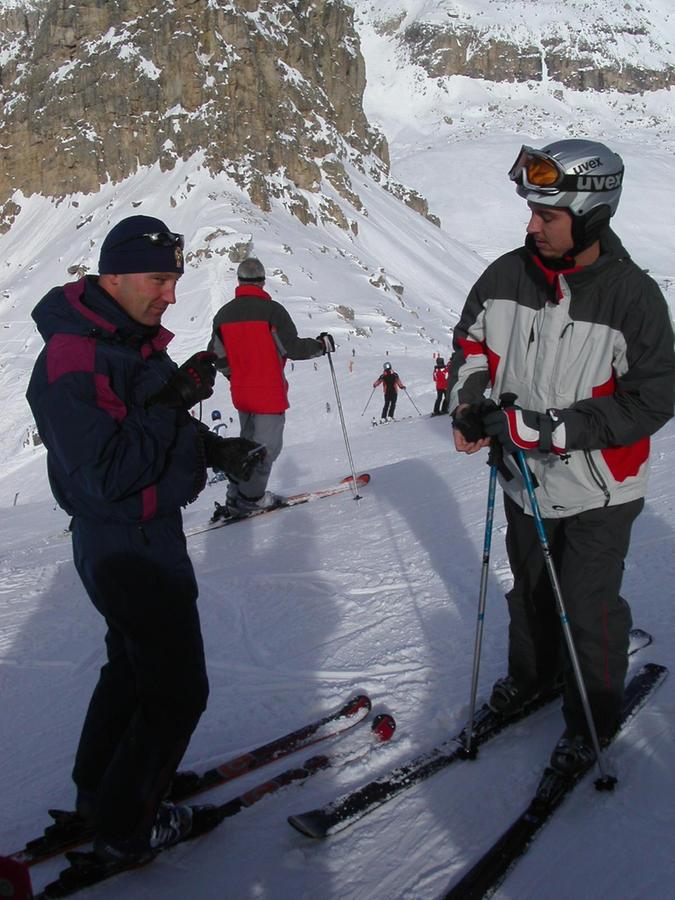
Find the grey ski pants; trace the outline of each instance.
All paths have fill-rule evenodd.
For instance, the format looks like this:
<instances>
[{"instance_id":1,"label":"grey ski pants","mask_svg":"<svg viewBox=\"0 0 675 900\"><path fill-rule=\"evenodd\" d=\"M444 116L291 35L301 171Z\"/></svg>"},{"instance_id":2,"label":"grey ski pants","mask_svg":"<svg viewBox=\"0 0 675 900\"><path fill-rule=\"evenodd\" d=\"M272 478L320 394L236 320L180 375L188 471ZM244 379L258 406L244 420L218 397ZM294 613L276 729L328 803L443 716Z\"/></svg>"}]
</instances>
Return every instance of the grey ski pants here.
<instances>
[{"instance_id":1,"label":"grey ski pants","mask_svg":"<svg viewBox=\"0 0 675 900\"><path fill-rule=\"evenodd\" d=\"M239 492L247 499L259 499L265 492L273 464L282 450L285 421L285 414L264 414L239 412L240 426L240 436L260 444L264 444L267 449L266 455L263 461L257 464L249 479L245 481L236 482L230 481L227 494L229 499L234 499Z\"/></svg>"}]
</instances>

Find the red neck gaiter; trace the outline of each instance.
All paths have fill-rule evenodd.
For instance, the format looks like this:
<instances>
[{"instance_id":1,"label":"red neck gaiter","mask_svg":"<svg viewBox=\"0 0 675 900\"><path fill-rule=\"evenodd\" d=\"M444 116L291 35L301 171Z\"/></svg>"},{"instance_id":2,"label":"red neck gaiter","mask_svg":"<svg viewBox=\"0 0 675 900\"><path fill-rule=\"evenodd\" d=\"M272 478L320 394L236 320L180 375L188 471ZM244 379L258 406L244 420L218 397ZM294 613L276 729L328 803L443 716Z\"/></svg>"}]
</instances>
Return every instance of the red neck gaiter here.
<instances>
[{"instance_id":1,"label":"red neck gaiter","mask_svg":"<svg viewBox=\"0 0 675 900\"><path fill-rule=\"evenodd\" d=\"M580 271L585 267L578 265L572 265L566 268L562 267L553 269L549 268L536 253L532 253L532 258L534 262L544 275L548 284L554 288L554 302L559 303L563 296L559 280L561 275L566 275L575 273Z\"/></svg>"}]
</instances>

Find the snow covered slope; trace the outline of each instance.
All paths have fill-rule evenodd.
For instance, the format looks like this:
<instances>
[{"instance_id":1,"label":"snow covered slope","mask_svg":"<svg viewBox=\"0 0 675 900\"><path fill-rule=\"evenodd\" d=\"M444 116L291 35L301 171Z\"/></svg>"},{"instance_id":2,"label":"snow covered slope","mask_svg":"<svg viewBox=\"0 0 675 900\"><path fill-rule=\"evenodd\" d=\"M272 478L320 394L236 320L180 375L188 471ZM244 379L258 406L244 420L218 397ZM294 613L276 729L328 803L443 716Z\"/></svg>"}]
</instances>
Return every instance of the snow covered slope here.
<instances>
[{"instance_id":1,"label":"snow covered slope","mask_svg":"<svg viewBox=\"0 0 675 900\"><path fill-rule=\"evenodd\" d=\"M386 0L375 5L367 0L354 0L368 79L364 104L369 118L381 127L389 141L393 175L424 194L447 230L490 259L520 243L527 213L506 175L522 143L538 146L563 137L586 137L605 141L625 158L626 170L623 196L614 224L634 258L657 278L673 303L675 296L675 106L672 87L635 94L574 90L552 80L492 81L455 75L431 78L411 56L401 38L408 24L449 22L475 26L489 37L505 31L514 42L519 37L540 44L558 35L571 54L576 46L599 45L603 32L612 34L604 43L605 63L640 59L660 67L673 65L675 42L675 13L669 0L651 0L643 4L596 3L590 16L587 4L576 2L427 2L412 0ZM619 41L612 29L619 23L635 32L630 48ZM394 22L396 29L382 29L385 22ZM648 211L657 208L662 212L654 217Z\"/></svg>"},{"instance_id":2,"label":"snow covered slope","mask_svg":"<svg viewBox=\"0 0 675 900\"><path fill-rule=\"evenodd\" d=\"M49 287L73 277L70 267L95 267L99 243L112 222L136 211L159 216L186 234L191 260L165 324L176 333L174 356L179 362L207 342L212 314L234 289L233 247L250 247L267 264L271 293L288 306L303 336L332 330L339 344L333 359L356 468L373 475L358 504L346 494L189 539L198 580L211 687L209 706L187 751L185 764L199 769L267 740L363 689L398 719L398 735L370 761L323 773L244 812L211 835L83 895L108 900L339 900L430 900L439 896L524 804L562 727L559 710L549 709L485 747L476 763L459 763L325 843L311 843L286 826L286 815L312 808L446 738L464 725L469 691L487 483L484 457L462 458L451 451L448 421L417 416L431 411L433 353L449 354L450 334L468 289L487 261L522 240L527 213L505 175L521 143L584 134L605 138L625 156L628 175L615 229L675 302L675 170L672 90L633 96L580 92L549 84L499 84L456 76L432 80L372 26L378 16L404 10L417 19L457 9L485 17L518 7L529 24L554 9L548 4L383 2L356 4L368 70L367 113L388 135L395 177L421 190L443 222L439 230L357 171L349 171L368 213L358 214L358 236L336 228L305 227L279 207L263 215L226 176L210 177L193 157L167 173L154 167L98 193L54 201L32 196L9 233L0 237L0 397L5 418L0 440L0 721L0 851L13 851L47 823L46 808L71 805L70 770L78 733L103 654L103 628L73 569L65 515L53 506L45 475L44 450L29 443L32 421L22 394L40 343L29 316L32 306ZM594 898L665 900L672 892L673 773L675 769L673 692L668 682L611 751L621 783L613 795L600 795L583 782L497 894L500 900ZM637 625L654 633L654 645L634 660L675 664L675 627L672 614L675 426L671 423L654 439L653 472L644 513L637 522L623 586ZM349 471L327 360L295 363L284 451L273 472L271 488L284 492L331 484ZM480 687L482 696L505 668L507 564L501 503L495 521ZM373 429L381 398L371 385L388 359L408 386L397 412L413 418ZM211 485L184 514L188 528L205 520L223 488ZM646 4L658 41L673 40L670 5ZM227 386L222 378L202 415L217 407L235 434ZM213 794L222 801L262 778L252 775ZM60 869L57 859L33 870L39 888Z\"/></svg>"}]
</instances>

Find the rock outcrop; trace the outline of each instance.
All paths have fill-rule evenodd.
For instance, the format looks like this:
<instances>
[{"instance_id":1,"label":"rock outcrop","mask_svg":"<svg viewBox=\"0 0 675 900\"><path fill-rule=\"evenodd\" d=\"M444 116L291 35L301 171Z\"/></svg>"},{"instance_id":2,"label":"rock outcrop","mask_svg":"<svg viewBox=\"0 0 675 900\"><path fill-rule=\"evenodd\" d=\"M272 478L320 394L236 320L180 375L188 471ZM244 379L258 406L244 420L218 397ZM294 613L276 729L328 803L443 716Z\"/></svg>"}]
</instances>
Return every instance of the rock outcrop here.
<instances>
[{"instance_id":1,"label":"rock outcrop","mask_svg":"<svg viewBox=\"0 0 675 900\"><path fill-rule=\"evenodd\" d=\"M0 85L3 100L0 189L4 215L0 227L7 228L18 207L9 199L16 190L53 196L96 191L103 182L121 180L143 166L158 162L166 169L200 151L210 172L226 171L264 211L277 196L304 222L324 220L355 231L352 210L364 209L345 169L346 161L371 174L426 215L425 200L389 181L388 147L383 136L367 122L362 103L366 74L350 7L342 0L28 0L0 12Z\"/></svg>"},{"instance_id":2,"label":"rock outcrop","mask_svg":"<svg viewBox=\"0 0 675 900\"><path fill-rule=\"evenodd\" d=\"M584 23L587 31L573 42L565 39L562 34L553 34L528 42L510 40L507 33L479 27L463 20L442 25L422 22L405 23L402 17L380 23L379 29L384 36L396 34L409 59L422 67L432 77L459 75L499 82L552 81L573 89L603 91L612 89L625 93L634 93L668 87L675 84L675 65L654 68L630 63L608 53L608 47L630 38L648 41L650 37L645 25L628 21L622 26L611 27L602 23Z\"/></svg>"}]
</instances>

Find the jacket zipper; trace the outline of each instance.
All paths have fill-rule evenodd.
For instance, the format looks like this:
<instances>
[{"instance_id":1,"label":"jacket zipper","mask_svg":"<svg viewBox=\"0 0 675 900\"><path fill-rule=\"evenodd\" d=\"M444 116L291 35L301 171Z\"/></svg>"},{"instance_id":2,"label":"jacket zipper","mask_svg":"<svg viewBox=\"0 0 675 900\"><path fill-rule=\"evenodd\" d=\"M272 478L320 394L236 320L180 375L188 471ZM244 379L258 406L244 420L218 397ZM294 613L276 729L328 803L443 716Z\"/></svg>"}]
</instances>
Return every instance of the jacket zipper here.
<instances>
[{"instance_id":1,"label":"jacket zipper","mask_svg":"<svg viewBox=\"0 0 675 900\"><path fill-rule=\"evenodd\" d=\"M608 506L611 498L609 490L606 483L602 477L591 455L591 451L587 450L584 450L584 455L587 461L592 478L602 491L605 497L604 507Z\"/></svg>"},{"instance_id":2,"label":"jacket zipper","mask_svg":"<svg viewBox=\"0 0 675 900\"><path fill-rule=\"evenodd\" d=\"M559 385L560 381L559 377L560 367L560 360L565 336L568 330L573 331L574 322L567 322L559 336L558 340L558 344L556 348L556 354L552 374L551 381L553 385Z\"/></svg>"}]
</instances>

